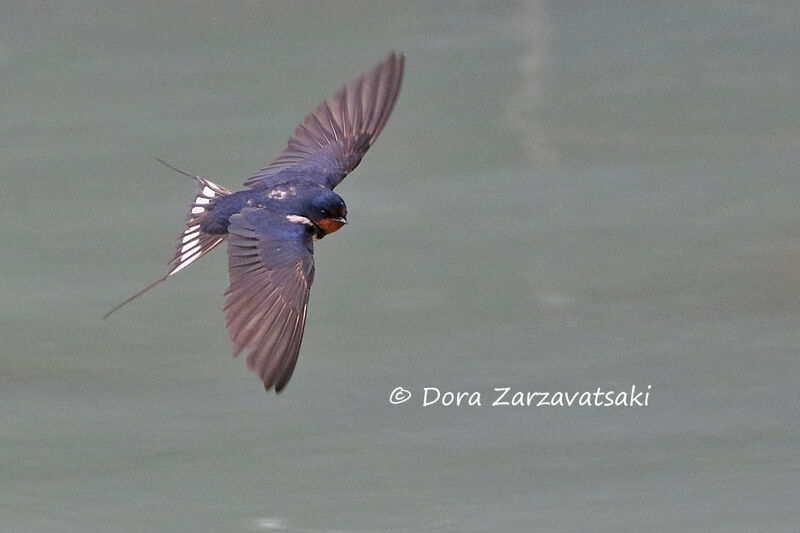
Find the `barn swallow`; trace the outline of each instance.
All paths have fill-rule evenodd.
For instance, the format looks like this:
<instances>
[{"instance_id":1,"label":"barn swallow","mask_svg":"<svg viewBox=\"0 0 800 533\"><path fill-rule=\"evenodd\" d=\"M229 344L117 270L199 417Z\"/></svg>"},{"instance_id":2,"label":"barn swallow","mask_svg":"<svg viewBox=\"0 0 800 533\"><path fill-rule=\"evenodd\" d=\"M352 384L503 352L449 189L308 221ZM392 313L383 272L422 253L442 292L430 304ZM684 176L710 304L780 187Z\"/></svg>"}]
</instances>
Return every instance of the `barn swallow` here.
<instances>
[{"instance_id":1,"label":"barn swallow","mask_svg":"<svg viewBox=\"0 0 800 533\"><path fill-rule=\"evenodd\" d=\"M402 83L404 67L404 55L391 53L383 62L340 89L329 102L325 100L297 127L286 148L275 161L245 181L246 189L234 192L203 177L187 173L159 160L167 166L192 178L196 184L196 192L167 274L107 313L104 318L196 261L226 240L230 285L225 292L227 325L234 348L234 356L248 349L247 365L262 379L266 391L273 387L278 393L286 386L294 370L303 337L310 289L314 279L313 243L347 225L347 209L344 200L333 190L357 165L383 129L395 105Z\"/></svg>"}]
</instances>

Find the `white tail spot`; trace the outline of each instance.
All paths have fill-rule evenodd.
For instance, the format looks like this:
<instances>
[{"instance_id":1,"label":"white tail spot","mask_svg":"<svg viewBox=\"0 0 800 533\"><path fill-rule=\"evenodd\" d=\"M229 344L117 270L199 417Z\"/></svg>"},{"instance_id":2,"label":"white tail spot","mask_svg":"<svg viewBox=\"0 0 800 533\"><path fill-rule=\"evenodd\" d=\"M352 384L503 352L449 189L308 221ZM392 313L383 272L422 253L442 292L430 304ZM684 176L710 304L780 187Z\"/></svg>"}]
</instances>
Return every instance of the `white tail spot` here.
<instances>
[{"instance_id":1,"label":"white tail spot","mask_svg":"<svg viewBox=\"0 0 800 533\"><path fill-rule=\"evenodd\" d=\"M185 253L189 251L190 250L194 250L194 248L199 247L199 241L195 240L191 242L182 246L181 251L182 254L186 255ZM184 258L183 256L181 260L185 259Z\"/></svg>"},{"instance_id":2,"label":"white tail spot","mask_svg":"<svg viewBox=\"0 0 800 533\"><path fill-rule=\"evenodd\" d=\"M185 260L186 255L181 258L181 264L180 264L175 268L171 271L169 275L172 275L178 272L183 269L190 264L195 260L201 256L199 255L195 255L197 256L192 257L187 260Z\"/></svg>"},{"instance_id":3,"label":"white tail spot","mask_svg":"<svg viewBox=\"0 0 800 533\"><path fill-rule=\"evenodd\" d=\"M198 254L201 250L201 249L198 245L198 247L192 249L181 256L181 261L182 263L186 261L193 256ZM183 248L182 251L183 253Z\"/></svg>"}]
</instances>

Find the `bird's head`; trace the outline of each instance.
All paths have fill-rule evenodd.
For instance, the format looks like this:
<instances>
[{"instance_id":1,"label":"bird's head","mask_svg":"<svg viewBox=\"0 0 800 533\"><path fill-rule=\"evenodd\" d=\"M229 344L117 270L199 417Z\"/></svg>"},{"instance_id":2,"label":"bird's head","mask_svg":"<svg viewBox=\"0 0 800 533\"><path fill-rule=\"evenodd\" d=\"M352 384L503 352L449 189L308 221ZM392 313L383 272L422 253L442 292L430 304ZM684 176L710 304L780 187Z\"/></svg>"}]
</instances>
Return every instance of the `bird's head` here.
<instances>
[{"instance_id":1,"label":"bird's head","mask_svg":"<svg viewBox=\"0 0 800 533\"><path fill-rule=\"evenodd\" d=\"M347 209L344 201L339 195L328 189L323 189L310 197L304 206L304 216L308 218L313 224L323 232L322 236L335 232L347 223Z\"/></svg>"}]
</instances>

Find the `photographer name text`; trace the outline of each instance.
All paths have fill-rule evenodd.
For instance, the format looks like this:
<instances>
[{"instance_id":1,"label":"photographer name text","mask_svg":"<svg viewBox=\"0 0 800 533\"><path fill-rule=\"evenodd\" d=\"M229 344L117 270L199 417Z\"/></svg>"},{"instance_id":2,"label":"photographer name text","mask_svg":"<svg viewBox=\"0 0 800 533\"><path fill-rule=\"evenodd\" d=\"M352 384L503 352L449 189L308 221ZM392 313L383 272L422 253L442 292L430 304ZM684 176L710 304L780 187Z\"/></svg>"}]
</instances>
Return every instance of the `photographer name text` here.
<instances>
[{"instance_id":1,"label":"photographer name text","mask_svg":"<svg viewBox=\"0 0 800 533\"><path fill-rule=\"evenodd\" d=\"M443 390L438 387L424 387L421 396L421 407L435 406L450 407L475 406L502 407L648 407L652 385L642 388L632 385L629 389L619 390L598 388L590 391L527 391L515 390L510 387L494 387L491 393L484 394L480 391L455 391ZM411 391L402 387L396 387L392 392L389 399L391 404L396 405L409 402L413 396Z\"/></svg>"}]
</instances>

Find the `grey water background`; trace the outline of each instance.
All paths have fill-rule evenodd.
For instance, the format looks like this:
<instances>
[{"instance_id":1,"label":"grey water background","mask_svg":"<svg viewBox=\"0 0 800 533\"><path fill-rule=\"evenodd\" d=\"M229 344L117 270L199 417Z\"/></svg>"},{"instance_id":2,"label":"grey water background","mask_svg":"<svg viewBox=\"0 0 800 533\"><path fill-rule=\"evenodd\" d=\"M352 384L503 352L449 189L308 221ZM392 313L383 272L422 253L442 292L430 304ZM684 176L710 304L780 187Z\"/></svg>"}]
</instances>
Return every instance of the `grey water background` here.
<instances>
[{"instance_id":1,"label":"grey water background","mask_svg":"<svg viewBox=\"0 0 800 533\"><path fill-rule=\"evenodd\" d=\"M213 3L3 3L0 13L0 218L0 530L29 532L180 531L798 531L800 491L800 276L800 8L793 2ZM157 164L155 155L233 188L279 153L298 121L337 88L395 49L408 55L406 81L393 118L362 164L337 190L348 202L351 225L316 246L317 274L300 362L285 393L267 395L241 359L232 360L222 306L227 277L224 250L209 256L104 322L101 314L163 273L193 188L187 179ZM652 386L648 407L490 407L494 386L526 391L627 390ZM423 387L483 392L482 407L421 406ZM393 407L388 396L399 385L412 391L411 401Z\"/></svg>"}]
</instances>

